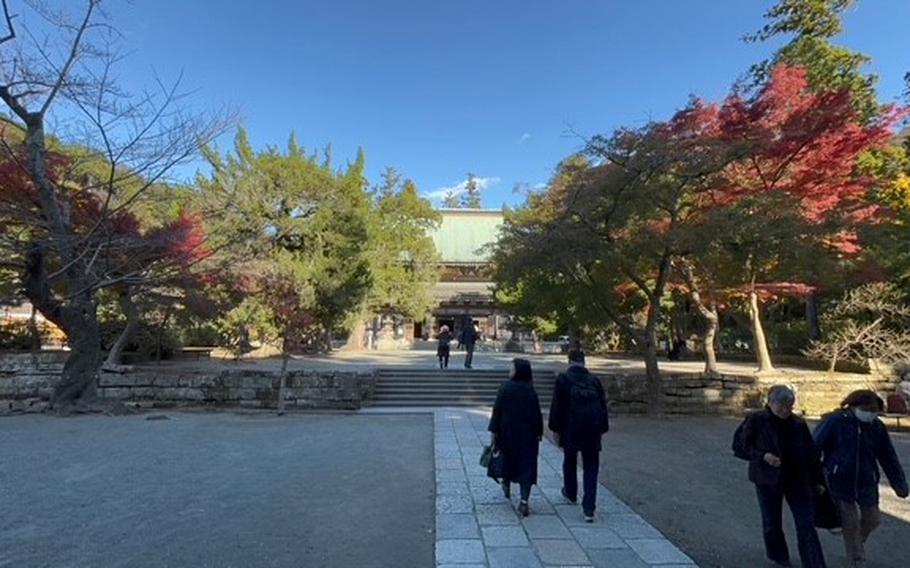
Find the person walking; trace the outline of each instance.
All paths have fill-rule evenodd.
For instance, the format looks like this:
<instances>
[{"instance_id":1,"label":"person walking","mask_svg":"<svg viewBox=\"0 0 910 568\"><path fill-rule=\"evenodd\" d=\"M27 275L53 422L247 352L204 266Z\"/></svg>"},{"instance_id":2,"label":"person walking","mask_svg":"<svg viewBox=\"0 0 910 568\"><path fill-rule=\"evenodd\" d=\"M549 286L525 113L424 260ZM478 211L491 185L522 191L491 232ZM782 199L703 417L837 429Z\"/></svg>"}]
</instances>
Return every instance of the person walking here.
<instances>
[{"instance_id":1,"label":"person walking","mask_svg":"<svg viewBox=\"0 0 910 568\"><path fill-rule=\"evenodd\" d=\"M452 335L447 325L442 325L437 336L438 345L437 350L437 356L439 360L440 369L448 368L450 353L450 344L452 340Z\"/></svg>"},{"instance_id":2,"label":"person walking","mask_svg":"<svg viewBox=\"0 0 910 568\"><path fill-rule=\"evenodd\" d=\"M574 340L571 347L568 351L568 356L570 364L573 359L580 360L583 364L585 361L585 354L580 341L578 340Z\"/></svg>"},{"instance_id":3,"label":"person walking","mask_svg":"<svg viewBox=\"0 0 910 568\"><path fill-rule=\"evenodd\" d=\"M459 345L464 348L466 352L464 366L467 370L472 368L474 351L479 335L472 320L470 318L466 318L459 336Z\"/></svg>"},{"instance_id":4,"label":"person walking","mask_svg":"<svg viewBox=\"0 0 910 568\"><path fill-rule=\"evenodd\" d=\"M900 498L907 498L910 493L906 477L885 426L877 416L885 409L883 400L869 389L851 392L843 401L840 409L826 416L815 430L815 439L822 456L830 490L841 516L842 532L847 558L853 567L865 567L865 544L869 536L881 522L879 495L880 465L894 491Z\"/></svg>"},{"instance_id":5,"label":"person walking","mask_svg":"<svg viewBox=\"0 0 910 568\"><path fill-rule=\"evenodd\" d=\"M596 505L596 497L602 436L609 430L609 420L605 392L601 383L584 365L584 353L574 349L569 355L569 368L557 377L549 417L549 427L554 433L557 444L564 449L562 495L573 504L577 502L578 493L577 458L581 452L583 472L583 491L582 508L586 522L593 522Z\"/></svg>"},{"instance_id":6,"label":"person walking","mask_svg":"<svg viewBox=\"0 0 910 568\"><path fill-rule=\"evenodd\" d=\"M804 568L824 568L826 564L814 521L814 497L824 492L824 483L819 453L806 422L792 413L796 398L794 392L784 384L770 387L766 408L747 417L738 436L742 447L737 452L738 456L749 461L749 480L754 483L762 519L765 550L768 560L781 566L790 566L790 554L782 526L783 500L787 501L796 526L799 555Z\"/></svg>"},{"instance_id":7,"label":"person walking","mask_svg":"<svg viewBox=\"0 0 910 568\"><path fill-rule=\"evenodd\" d=\"M501 481L504 494L508 500L511 496L511 483L518 483L520 488L519 512L523 516L529 516L529 498L532 485L537 483L539 446L543 433L543 421L538 396L532 384L533 376L530 362L524 359L516 358L512 363L509 380L502 384L497 394L488 428L491 433L491 444L502 452L504 459L504 475Z\"/></svg>"}]
</instances>

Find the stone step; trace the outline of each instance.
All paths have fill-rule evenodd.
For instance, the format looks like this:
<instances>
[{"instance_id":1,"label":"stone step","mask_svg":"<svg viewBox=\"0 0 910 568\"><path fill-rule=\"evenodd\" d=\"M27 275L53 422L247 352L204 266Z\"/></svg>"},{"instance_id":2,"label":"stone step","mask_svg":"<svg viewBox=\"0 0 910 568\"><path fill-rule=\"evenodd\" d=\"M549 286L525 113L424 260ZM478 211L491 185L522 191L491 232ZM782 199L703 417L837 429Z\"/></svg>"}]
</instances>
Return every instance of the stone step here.
<instances>
[{"instance_id":1,"label":"stone step","mask_svg":"<svg viewBox=\"0 0 910 568\"><path fill-rule=\"evenodd\" d=\"M461 386L470 387L474 386L491 387L497 388L506 382L502 379L472 379L468 380L448 379L402 379L382 378L377 381L377 385L404 386L446 386L457 387ZM535 388L542 387L552 387L556 382L551 379L549 380L540 380L533 383Z\"/></svg>"},{"instance_id":2,"label":"stone step","mask_svg":"<svg viewBox=\"0 0 910 568\"><path fill-rule=\"evenodd\" d=\"M446 369L382 368L378 373L374 397L372 405L386 407L418 407L468 406L483 407L491 406L500 387L508 378L509 372L505 369ZM534 384L543 408L549 405L556 376L551 372L542 371L536 376Z\"/></svg>"}]
</instances>

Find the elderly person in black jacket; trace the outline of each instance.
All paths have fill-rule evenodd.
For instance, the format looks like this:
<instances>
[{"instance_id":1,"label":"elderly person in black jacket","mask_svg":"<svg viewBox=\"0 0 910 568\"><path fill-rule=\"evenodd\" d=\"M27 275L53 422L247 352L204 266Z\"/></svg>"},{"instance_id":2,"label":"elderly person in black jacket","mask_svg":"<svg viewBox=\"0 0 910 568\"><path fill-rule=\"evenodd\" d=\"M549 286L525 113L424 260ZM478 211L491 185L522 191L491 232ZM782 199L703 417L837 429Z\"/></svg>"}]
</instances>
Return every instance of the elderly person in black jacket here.
<instances>
[{"instance_id":1,"label":"elderly person in black jacket","mask_svg":"<svg viewBox=\"0 0 910 568\"><path fill-rule=\"evenodd\" d=\"M782 527L783 500L787 501L795 522L800 558L805 568L822 568L826 566L821 546L814 523L813 505L814 493L824 492L823 476L819 454L806 422L792 413L796 395L788 386L776 385L769 390L767 408L749 416L743 424L742 433L743 457L749 460L749 479L755 484L758 501L762 516L765 549L767 558L780 566L790 566L789 550Z\"/></svg>"},{"instance_id":2,"label":"elderly person in black jacket","mask_svg":"<svg viewBox=\"0 0 910 568\"><path fill-rule=\"evenodd\" d=\"M905 499L910 492L906 478L885 426L876 416L885 408L882 399L869 389L852 392L842 403L841 409L826 416L815 432L816 443L823 455L830 490L840 513L847 558L857 568L865 565L864 544L871 533L881 522L879 507L879 464L884 471L895 493Z\"/></svg>"},{"instance_id":3,"label":"elderly person in black jacket","mask_svg":"<svg viewBox=\"0 0 910 568\"><path fill-rule=\"evenodd\" d=\"M537 474L539 445L543 434L543 421L538 396L532 384L533 375L530 362L524 359L516 358L513 362L509 380L500 387L495 401L489 426L492 444L502 452L504 459L504 476L502 480L503 491L507 499L511 497L511 483L518 483L520 487L520 498L519 511L523 517L529 515L529 498L532 485L537 484Z\"/></svg>"}]
</instances>

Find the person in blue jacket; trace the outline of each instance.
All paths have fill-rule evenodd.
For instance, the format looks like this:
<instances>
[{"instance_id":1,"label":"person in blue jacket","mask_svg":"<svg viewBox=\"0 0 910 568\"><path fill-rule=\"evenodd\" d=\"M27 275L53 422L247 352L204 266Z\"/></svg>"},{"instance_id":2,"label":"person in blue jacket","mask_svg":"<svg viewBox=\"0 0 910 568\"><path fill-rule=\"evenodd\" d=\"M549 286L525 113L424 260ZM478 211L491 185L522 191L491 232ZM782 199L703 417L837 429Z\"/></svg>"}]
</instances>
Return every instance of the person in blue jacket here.
<instances>
[{"instance_id":1,"label":"person in blue jacket","mask_svg":"<svg viewBox=\"0 0 910 568\"><path fill-rule=\"evenodd\" d=\"M877 417L884 409L883 400L870 390L858 390L847 396L842 403L840 409L827 415L815 430L814 437L822 455L830 492L838 506L840 514L847 557L854 567L865 566L865 544L870 534L881 522L879 507L879 465L885 473L892 488L899 497L906 498L910 492L905 475L885 426Z\"/></svg>"}]
</instances>

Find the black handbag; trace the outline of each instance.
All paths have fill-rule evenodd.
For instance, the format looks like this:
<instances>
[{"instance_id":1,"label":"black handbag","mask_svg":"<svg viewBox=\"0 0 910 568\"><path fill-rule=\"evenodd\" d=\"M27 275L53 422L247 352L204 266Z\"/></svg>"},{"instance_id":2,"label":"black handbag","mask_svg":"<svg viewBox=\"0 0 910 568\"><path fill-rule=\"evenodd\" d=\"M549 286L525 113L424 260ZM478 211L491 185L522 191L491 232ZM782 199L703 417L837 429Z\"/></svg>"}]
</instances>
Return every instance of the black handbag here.
<instances>
[{"instance_id":1,"label":"black handbag","mask_svg":"<svg viewBox=\"0 0 910 568\"><path fill-rule=\"evenodd\" d=\"M839 511L836 503L827 488L822 495L815 495L814 500L814 523L817 528L831 530L837 529L841 527L841 520Z\"/></svg>"},{"instance_id":2,"label":"black handbag","mask_svg":"<svg viewBox=\"0 0 910 568\"><path fill-rule=\"evenodd\" d=\"M485 446L480 458L480 465L486 468L488 477L492 478L498 481L504 477L505 464L504 455L499 449L493 446Z\"/></svg>"}]
</instances>

